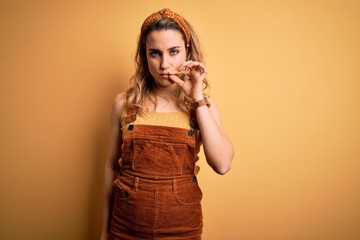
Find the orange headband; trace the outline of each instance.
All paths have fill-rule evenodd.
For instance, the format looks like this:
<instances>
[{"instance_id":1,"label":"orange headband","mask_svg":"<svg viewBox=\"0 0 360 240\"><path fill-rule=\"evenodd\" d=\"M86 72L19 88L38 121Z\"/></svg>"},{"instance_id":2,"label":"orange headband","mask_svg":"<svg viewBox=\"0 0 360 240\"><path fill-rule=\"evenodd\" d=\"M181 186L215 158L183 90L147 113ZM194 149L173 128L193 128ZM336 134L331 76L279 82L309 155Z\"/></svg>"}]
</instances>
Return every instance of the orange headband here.
<instances>
[{"instance_id":1,"label":"orange headband","mask_svg":"<svg viewBox=\"0 0 360 240\"><path fill-rule=\"evenodd\" d=\"M182 30L185 35L186 41L186 45L190 45L190 31L188 27L183 18L176 13L167 8L166 8L154 13L146 18L141 28L141 35L142 39L144 37L144 33L149 26L157 20L160 19L170 19L177 23Z\"/></svg>"}]
</instances>

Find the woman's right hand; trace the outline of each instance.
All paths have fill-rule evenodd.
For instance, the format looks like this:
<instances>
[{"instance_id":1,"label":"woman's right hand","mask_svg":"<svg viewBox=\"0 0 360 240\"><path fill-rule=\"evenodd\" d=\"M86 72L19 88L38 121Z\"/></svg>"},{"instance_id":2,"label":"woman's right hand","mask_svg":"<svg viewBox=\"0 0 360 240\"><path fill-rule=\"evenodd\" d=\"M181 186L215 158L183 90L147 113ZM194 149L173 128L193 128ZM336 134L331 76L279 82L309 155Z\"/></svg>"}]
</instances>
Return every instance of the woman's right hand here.
<instances>
[{"instance_id":1,"label":"woman's right hand","mask_svg":"<svg viewBox=\"0 0 360 240\"><path fill-rule=\"evenodd\" d=\"M171 80L179 85L182 89L186 95L187 95L195 101L201 100L203 97L202 89L203 91L203 82L208 72L206 68L202 63L194 61L189 61L182 63L179 69L169 71L169 76ZM184 75L185 77L184 79L180 79L178 75Z\"/></svg>"}]
</instances>

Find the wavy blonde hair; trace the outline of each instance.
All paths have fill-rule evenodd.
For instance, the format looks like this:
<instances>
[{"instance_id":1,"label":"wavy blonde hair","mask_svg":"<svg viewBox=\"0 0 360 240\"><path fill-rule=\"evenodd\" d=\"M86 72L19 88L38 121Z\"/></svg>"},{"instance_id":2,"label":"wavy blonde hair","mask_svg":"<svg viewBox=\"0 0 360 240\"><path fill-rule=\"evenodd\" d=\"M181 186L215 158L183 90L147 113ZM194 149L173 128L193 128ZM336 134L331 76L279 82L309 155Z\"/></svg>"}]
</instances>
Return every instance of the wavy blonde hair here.
<instances>
[{"instance_id":1,"label":"wavy blonde hair","mask_svg":"<svg viewBox=\"0 0 360 240\"><path fill-rule=\"evenodd\" d=\"M203 55L198 37L192 26L184 18L184 21L189 29L190 33L190 42L189 46L186 46L185 39L185 34L176 21L168 18L162 18L156 20L145 29L143 33L139 36L135 58L135 63L136 71L134 75L130 80L130 86L126 93L127 93L126 102L127 107L133 108L137 109L139 114L145 114L145 107L143 106L145 98L148 97L156 104L156 100L151 98L150 94L154 88L154 80L148 68L146 49L146 38L150 32L164 30L176 30L182 33L187 53L187 60L190 60L204 63ZM177 105L180 110L184 112L189 113L192 101L190 97L185 94L178 85L173 95L177 98ZM203 90L209 87L208 81L204 78L203 85Z\"/></svg>"}]
</instances>

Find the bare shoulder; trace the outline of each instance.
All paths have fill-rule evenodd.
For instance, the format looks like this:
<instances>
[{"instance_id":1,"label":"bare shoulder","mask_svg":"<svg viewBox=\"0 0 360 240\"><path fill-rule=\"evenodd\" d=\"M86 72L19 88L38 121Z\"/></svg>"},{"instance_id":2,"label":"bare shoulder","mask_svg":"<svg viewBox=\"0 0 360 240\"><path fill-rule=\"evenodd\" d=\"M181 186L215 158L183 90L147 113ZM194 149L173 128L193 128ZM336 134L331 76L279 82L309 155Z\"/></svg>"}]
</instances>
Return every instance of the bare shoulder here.
<instances>
[{"instance_id":1,"label":"bare shoulder","mask_svg":"<svg viewBox=\"0 0 360 240\"><path fill-rule=\"evenodd\" d=\"M113 104L113 114L120 118L126 104L126 92L122 93L121 93L117 95L116 94Z\"/></svg>"}]
</instances>

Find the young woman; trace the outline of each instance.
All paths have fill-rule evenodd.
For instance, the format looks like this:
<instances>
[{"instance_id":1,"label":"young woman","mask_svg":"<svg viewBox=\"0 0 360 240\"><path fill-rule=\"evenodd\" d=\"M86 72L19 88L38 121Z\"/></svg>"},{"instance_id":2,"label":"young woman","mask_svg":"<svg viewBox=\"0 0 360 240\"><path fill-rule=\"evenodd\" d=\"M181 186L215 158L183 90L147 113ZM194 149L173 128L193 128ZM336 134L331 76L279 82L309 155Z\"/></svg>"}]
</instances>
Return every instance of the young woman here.
<instances>
[{"instance_id":1,"label":"young woman","mask_svg":"<svg viewBox=\"0 0 360 240\"><path fill-rule=\"evenodd\" d=\"M142 25L136 56L136 72L132 79L130 88L124 93L117 96L113 104L110 153L105 166L105 206L102 239L201 239L202 229L201 191L198 185L196 175L198 171L196 167L197 155L202 144L207 162L216 173L223 174L229 171L234 152L232 145L222 128L218 109L213 99L206 96L202 91L209 85L206 79L207 69L202 63L203 59L197 36L190 24L178 14L168 9L163 9L149 16Z\"/></svg>"}]
</instances>

